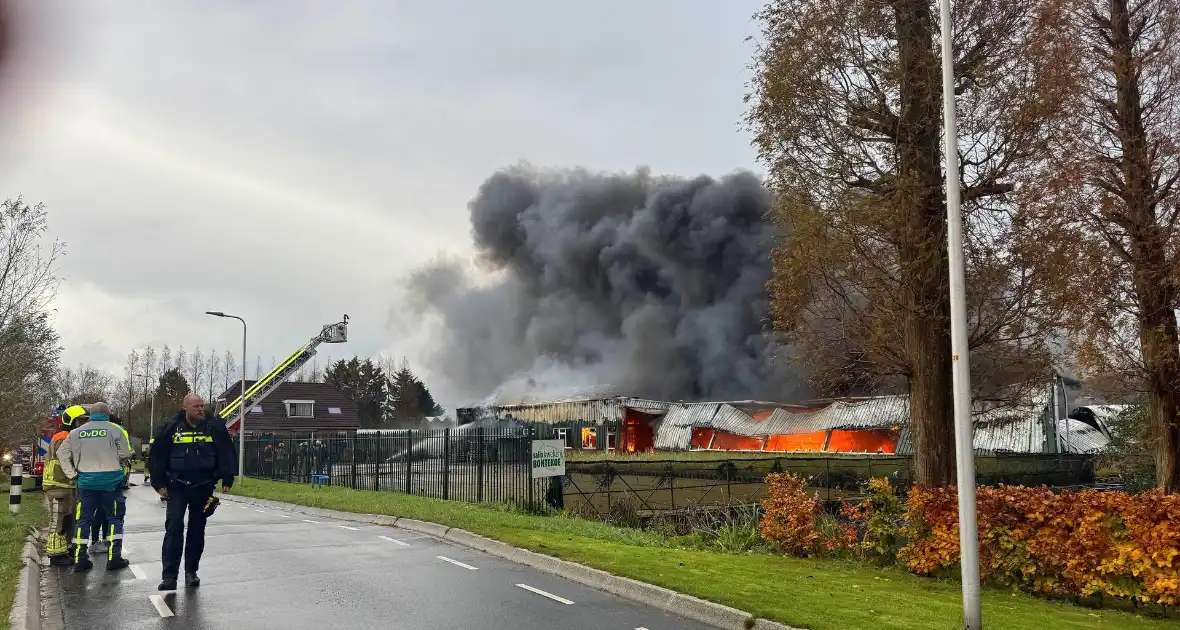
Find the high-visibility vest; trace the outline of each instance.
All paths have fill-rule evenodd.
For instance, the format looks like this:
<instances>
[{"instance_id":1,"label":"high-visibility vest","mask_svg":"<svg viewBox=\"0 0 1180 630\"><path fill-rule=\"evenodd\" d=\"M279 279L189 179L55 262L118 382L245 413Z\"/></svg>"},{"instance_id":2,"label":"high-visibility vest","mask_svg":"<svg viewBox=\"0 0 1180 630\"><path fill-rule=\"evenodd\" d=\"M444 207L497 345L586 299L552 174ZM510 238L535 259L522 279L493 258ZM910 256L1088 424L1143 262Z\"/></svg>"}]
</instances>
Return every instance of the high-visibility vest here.
<instances>
[{"instance_id":1,"label":"high-visibility vest","mask_svg":"<svg viewBox=\"0 0 1180 630\"><path fill-rule=\"evenodd\" d=\"M76 486L76 480L67 478L60 465L57 455L58 450L62 442L69 435L69 431L60 431L52 437L46 456L46 462L43 473L43 479L42 484L46 487L57 487L72 488Z\"/></svg>"}]
</instances>

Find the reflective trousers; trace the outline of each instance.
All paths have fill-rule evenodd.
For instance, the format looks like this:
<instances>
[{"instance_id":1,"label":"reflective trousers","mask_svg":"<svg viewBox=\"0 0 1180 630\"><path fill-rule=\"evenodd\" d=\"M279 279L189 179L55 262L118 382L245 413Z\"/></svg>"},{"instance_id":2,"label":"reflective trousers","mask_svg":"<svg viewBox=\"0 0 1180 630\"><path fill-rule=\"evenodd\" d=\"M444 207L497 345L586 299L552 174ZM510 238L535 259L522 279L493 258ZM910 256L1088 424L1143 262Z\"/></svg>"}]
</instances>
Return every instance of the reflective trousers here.
<instances>
[{"instance_id":1,"label":"reflective trousers","mask_svg":"<svg viewBox=\"0 0 1180 630\"><path fill-rule=\"evenodd\" d=\"M51 539L47 539L47 555L56 556L66 554L68 543L74 532L74 516L78 501L76 487L45 486L44 493L50 504L50 512L51 518L50 535Z\"/></svg>"},{"instance_id":2,"label":"reflective trousers","mask_svg":"<svg viewBox=\"0 0 1180 630\"><path fill-rule=\"evenodd\" d=\"M106 521L104 537L110 544L108 551L108 559L121 556L125 507L125 499L121 487L116 490L101 490L79 489L79 499L75 516L76 523L75 538L75 562L88 550L90 530L100 508L104 513Z\"/></svg>"},{"instance_id":3,"label":"reflective trousers","mask_svg":"<svg viewBox=\"0 0 1180 630\"><path fill-rule=\"evenodd\" d=\"M162 547L163 578L178 578L180 563L183 556L186 574L198 572L201 557L203 553L206 518L204 508L214 491L214 483L210 482L195 487L171 482L168 486L169 497L167 503L165 534ZM188 514L188 529L186 537L184 519L186 510Z\"/></svg>"}]
</instances>

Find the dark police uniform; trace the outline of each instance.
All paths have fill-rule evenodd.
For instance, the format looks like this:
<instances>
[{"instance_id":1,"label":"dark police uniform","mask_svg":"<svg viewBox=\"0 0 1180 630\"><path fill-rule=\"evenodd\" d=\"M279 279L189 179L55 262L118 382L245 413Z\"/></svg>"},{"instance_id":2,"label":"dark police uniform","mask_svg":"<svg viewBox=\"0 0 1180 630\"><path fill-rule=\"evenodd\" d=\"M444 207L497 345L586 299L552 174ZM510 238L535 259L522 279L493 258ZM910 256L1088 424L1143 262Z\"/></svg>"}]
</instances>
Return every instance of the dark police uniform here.
<instances>
[{"instance_id":1,"label":"dark police uniform","mask_svg":"<svg viewBox=\"0 0 1180 630\"><path fill-rule=\"evenodd\" d=\"M163 579L161 590L174 589L183 553L187 586L196 586L200 583L196 576L203 551L206 516L204 511L218 484L231 488L237 469L237 462L233 444L222 420L208 415L195 426L189 425L182 410L155 436L149 460L151 485L158 490L166 487L168 492L165 536L162 549ZM184 532L184 514L188 510L188 536Z\"/></svg>"}]
</instances>

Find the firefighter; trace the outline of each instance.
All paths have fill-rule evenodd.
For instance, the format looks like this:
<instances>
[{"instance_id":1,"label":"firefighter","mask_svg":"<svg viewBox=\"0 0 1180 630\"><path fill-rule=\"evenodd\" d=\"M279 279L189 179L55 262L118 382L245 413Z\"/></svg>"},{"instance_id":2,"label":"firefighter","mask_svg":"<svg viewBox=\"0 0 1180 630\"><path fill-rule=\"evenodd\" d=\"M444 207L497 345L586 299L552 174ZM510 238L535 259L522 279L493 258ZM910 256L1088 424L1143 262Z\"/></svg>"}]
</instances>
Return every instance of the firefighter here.
<instances>
[{"instance_id":1,"label":"firefighter","mask_svg":"<svg viewBox=\"0 0 1180 630\"><path fill-rule=\"evenodd\" d=\"M228 493L232 486L237 467L236 453L224 423L215 417L206 415L204 399L194 393L184 397L182 410L156 435L149 463L153 488L167 501L165 533L162 549L162 580L157 590L165 591L176 590L182 554L185 566L185 586L199 587L198 569L204 546L204 534L206 519L216 505L213 493L219 481L222 493ZM184 529L184 515L188 511L188 535L186 540Z\"/></svg>"},{"instance_id":2,"label":"firefighter","mask_svg":"<svg viewBox=\"0 0 1180 630\"><path fill-rule=\"evenodd\" d=\"M89 529L99 507L104 508L108 529L106 533L108 546L107 570L125 569L130 563L122 556L123 519L126 506L122 488L123 466L131 454L122 429L109 421L107 404L100 402L90 406L89 423L71 430L58 449L59 462L67 477L78 480L79 500L75 514L76 524L74 570L80 572L91 569L93 564L88 555Z\"/></svg>"},{"instance_id":3,"label":"firefighter","mask_svg":"<svg viewBox=\"0 0 1180 630\"><path fill-rule=\"evenodd\" d=\"M50 500L51 516L51 528L46 540L46 553L52 565L72 564L74 543L69 538L73 531L75 507L78 499L75 481L66 476L58 460L58 450L72 429L88 420L87 410L81 405L73 405L63 410L60 422L60 430L52 436L46 456L46 461L43 473L43 484L46 496Z\"/></svg>"}]
</instances>

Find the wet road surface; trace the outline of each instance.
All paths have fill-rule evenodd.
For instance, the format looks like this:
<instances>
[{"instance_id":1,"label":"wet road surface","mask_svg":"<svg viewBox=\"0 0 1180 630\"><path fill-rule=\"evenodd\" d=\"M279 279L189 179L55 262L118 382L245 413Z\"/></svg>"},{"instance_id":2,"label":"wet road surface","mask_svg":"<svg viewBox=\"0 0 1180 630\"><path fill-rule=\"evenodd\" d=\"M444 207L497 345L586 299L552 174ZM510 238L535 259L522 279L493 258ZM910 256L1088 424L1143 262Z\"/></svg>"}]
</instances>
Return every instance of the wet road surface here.
<instances>
[{"instance_id":1,"label":"wet road surface","mask_svg":"<svg viewBox=\"0 0 1180 630\"><path fill-rule=\"evenodd\" d=\"M164 508L151 488L140 485L128 490L124 553L133 566L107 574L104 557L95 557L95 568L85 575L62 571L59 580L67 630L158 628L366 628L474 630L600 630L703 630L711 626L677 617L489 555L400 529L274 512L225 500L208 523L198 589L183 587L172 593L158 592Z\"/></svg>"}]
</instances>

